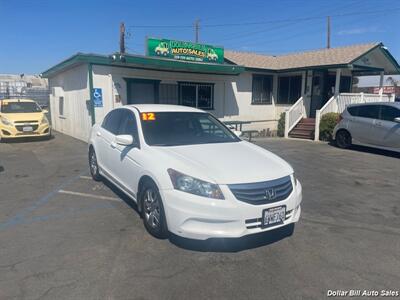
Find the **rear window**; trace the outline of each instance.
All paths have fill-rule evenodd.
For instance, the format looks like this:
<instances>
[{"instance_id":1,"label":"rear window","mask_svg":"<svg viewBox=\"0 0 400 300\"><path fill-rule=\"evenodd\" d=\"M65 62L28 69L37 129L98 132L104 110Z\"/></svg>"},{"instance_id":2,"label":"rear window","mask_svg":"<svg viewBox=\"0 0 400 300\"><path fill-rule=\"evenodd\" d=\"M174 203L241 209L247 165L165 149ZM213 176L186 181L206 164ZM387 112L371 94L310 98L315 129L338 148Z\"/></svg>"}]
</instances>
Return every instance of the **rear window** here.
<instances>
[{"instance_id":1,"label":"rear window","mask_svg":"<svg viewBox=\"0 0 400 300\"><path fill-rule=\"evenodd\" d=\"M354 107L350 107L347 109L350 115L355 116L359 115L358 114L358 107L356 106L352 106Z\"/></svg>"}]
</instances>

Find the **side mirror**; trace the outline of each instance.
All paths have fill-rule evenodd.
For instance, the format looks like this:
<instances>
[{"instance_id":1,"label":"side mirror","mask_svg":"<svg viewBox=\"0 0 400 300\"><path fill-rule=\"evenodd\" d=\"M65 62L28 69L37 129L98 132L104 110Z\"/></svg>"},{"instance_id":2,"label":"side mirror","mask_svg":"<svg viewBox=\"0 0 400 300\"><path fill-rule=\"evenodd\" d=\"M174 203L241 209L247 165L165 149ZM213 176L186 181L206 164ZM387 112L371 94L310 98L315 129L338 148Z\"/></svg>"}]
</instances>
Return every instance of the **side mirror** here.
<instances>
[{"instance_id":1,"label":"side mirror","mask_svg":"<svg viewBox=\"0 0 400 300\"><path fill-rule=\"evenodd\" d=\"M238 137L242 136L242 132L241 131L233 130L233 133Z\"/></svg>"},{"instance_id":2,"label":"side mirror","mask_svg":"<svg viewBox=\"0 0 400 300\"><path fill-rule=\"evenodd\" d=\"M41 111L45 114L48 114L50 112L46 109L44 109Z\"/></svg>"},{"instance_id":3,"label":"side mirror","mask_svg":"<svg viewBox=\"0 0 400 300\"><path fill-rule=\"evenodd\" d=\"M134 139L132 135L117 135L115 138L115 142L120 145L127 146L132 145L134 143Z\"/></svg>"},{"instance_id":4,"label":"side mirror","mask_svg":"<svg viewBox=\"0 0 400 300\"><path fill-rule=\"evenodd\" d=\"M400 117L396 117L394 120L394 122L399 123L400 123Z\"/></svg>"}]
</instances>

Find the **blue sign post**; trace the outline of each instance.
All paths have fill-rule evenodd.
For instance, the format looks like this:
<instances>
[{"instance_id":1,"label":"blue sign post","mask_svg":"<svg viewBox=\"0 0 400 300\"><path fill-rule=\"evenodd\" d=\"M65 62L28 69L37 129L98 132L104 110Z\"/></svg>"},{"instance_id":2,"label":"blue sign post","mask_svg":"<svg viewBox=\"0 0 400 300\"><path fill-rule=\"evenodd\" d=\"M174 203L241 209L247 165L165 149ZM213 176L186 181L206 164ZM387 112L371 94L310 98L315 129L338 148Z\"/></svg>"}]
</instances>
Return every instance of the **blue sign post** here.
<instances>
[{"instance_id":1,"label":"blue sign post","mask_svg":"<svg viewBox=\"0 0 400 300\"><path fill-rule=\"evenodd\" d=\"M93 95L94 107L103 107L102 88L93 88Z\"/></svg>"}]
</instances>

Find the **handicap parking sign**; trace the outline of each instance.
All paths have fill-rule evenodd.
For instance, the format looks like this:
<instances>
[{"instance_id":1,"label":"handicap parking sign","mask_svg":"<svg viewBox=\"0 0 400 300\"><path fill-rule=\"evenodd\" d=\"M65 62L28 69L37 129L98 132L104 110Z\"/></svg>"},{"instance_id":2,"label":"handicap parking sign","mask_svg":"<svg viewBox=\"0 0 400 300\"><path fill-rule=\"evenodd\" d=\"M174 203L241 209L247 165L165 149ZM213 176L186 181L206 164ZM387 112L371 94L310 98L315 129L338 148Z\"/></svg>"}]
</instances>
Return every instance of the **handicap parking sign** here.
<instances>
[{"instance_id":1,"label":"handicap parking sign","mask_svg":"<svg viewBox=\"0 0 400 300\"><path fill-rule=\"evenodd\" d=\"M103 107L102 88L93 88L93 95L94 107Z\"/></svg>"}]
</instances>

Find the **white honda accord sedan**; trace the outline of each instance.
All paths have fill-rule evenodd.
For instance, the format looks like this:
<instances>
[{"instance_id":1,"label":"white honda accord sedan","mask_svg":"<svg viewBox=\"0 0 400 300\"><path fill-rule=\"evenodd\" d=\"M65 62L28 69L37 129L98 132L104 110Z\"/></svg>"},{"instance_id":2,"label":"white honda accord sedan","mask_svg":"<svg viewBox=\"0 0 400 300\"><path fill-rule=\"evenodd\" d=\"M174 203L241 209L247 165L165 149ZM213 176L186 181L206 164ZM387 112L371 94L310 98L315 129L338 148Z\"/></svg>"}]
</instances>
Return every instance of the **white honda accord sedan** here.
<instances>
[{"instance_id":1,"label":"white honda accord sedan","mask_svg":"<svg viewBox=\"0 0 400 300\"><path fill-rule=\"evenodd\" d=\"M298 221L301 213L302 187L289 164L274 154L255 145L242 140L210 114L201 110L183 106L150 104L125 106L113 110L108 113L101 124L93 125L89 141L89 162L91 175L95 181L105 177L135 201L143 218L144 225L150 234L158 238L166 238L169 232L183 237L202 240L210 238L233 238L253 234L278 228Z\"/></svg>"}]
</instances>

